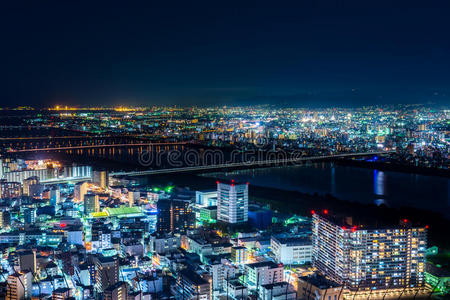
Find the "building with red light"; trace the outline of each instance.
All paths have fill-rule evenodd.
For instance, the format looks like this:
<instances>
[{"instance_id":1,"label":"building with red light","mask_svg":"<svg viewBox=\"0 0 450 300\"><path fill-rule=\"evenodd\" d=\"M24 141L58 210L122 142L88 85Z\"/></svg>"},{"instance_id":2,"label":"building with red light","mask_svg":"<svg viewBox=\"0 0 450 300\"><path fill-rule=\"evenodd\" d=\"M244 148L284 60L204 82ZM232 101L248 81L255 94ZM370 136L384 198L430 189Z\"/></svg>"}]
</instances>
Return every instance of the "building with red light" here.
<instances>
[{"instance_id":1,"label":"building with red light","mask_svg":"<svg viewBox=\"0 0 450 300\"><path fill-rule=\"evenodd\" d=\"M233 180L229 182L219 181L217 183L217 217L218 221L220 221L233 224L247 222L248 220L248 184L244 183L237 183Z\"/></svg>"},{"instance_id":2,"label":"building with red light","mask_svg":"<svg viewBox=\"0 0 450 300\"><path fill-rule=\"evenodd\" d=\"M403 220L400 225L387 227L356 225L351 218L340 219L323 213L313 213L313 249L312 262L320 273L353 291L397 289L401 290L406 289L410 290L422 288L424 284L425 255L427 243L427 231L425 227L413 227L408 220Z\"/></svg>"}]
</instances>

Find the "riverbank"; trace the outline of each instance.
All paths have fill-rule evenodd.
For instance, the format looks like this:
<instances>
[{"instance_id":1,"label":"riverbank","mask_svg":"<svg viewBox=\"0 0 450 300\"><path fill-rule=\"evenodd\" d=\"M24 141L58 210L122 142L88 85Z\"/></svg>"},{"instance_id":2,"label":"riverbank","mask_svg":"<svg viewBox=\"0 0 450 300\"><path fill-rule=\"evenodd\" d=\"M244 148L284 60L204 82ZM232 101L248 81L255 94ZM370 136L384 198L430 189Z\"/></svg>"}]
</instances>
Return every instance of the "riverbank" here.
<instances>
[{"instance_id":1,"label":"riverbank","mask_svg":"<svg viewBox=\"0 0 450 300\"><path fill-rule=\"evenodd\" d=\"M406 165L387 162L382 162L372 161L370 162L362 160L344 159L343 159L333 161L337 165L350 166L366 168L371 169L375 169L383 171L390 171L406 173L411 174L416 174L432 176L439 176L447 178L450 178L450 169L442 169L413 166Z\"/></svg>"}]
</instances>

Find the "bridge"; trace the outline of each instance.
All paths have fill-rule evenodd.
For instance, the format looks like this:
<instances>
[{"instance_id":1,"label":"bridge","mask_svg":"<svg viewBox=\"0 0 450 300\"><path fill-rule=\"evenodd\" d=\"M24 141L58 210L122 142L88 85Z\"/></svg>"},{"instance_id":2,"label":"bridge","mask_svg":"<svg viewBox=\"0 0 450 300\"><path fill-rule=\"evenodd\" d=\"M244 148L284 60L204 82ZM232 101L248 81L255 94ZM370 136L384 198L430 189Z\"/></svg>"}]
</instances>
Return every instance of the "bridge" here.
<instances>
[{"instance_id":1,"label":"bridge","mask_svg":"<svg viewBox=\"0 0 450 300\"><path fill-rule=\"evenodd\" d=\"M217 164L196 166L192 166L176 168L159 169L125 172L115 172L109 174L112 176L141 176L163 174L186 172L217 170L236 168L241 168L264 167L284 165L292 164L293 165L297 163L309 161L325 160L350 157L360 157L378 155L383 155L395 152L395 150L391 150L389 151L366 152L362 153L348 153L332 155L318 156L314 156L284 159L266 160L246 162L241 162Z\"/></svg>"},{"instance_id":2,"label":"bridge","mask_svg":"<svg viewBox=\"0 0 450 300\"><path fill-rule=\"evenodd\" d=\"M12 149L8 149L7 152L12 153L36 152L49 151L75 150L83 149L87 149L119 147L142 147L161 146L182 145L186 145L188 142L158 142L156 143L137 143L115 144L107 144L89 145L69 146L55 147L41 148L19 149L18 150Z\"/></svg>"},{"instance_id":3,"label":"bridge","mask_svg":"<svg viewBox=\"0 0 450 300\"><path fill-rule=\"evenodd\" d=\"M81 177L67 177L55 178L43 180L40 181L41 184L61 184L70 182L73 183L79 182L88 181L92 180L92 176L83 176Z\"/></svg>"}]
</instances>

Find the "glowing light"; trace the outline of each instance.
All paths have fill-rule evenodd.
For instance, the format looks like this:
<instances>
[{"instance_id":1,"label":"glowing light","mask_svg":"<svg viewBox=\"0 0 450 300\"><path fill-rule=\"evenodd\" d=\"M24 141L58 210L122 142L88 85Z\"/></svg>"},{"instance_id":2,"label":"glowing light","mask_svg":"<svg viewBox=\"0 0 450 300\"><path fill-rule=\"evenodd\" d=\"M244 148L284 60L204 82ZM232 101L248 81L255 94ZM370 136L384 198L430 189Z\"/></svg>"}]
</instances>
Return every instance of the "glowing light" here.
<instances>
[{"instance_id":1,"label":"glowing light","mask_svg":"<svg viewBox=\"0 0 450 300\"><path fill-rule=\"evenodd\" d=\"M427 229L429 229L429 226L427 225L424 227Z\"/></svg>"},{"instance_id":2,"label":"glowing light","mask_svg":"<svg viewBox=\"0 0 450 300\"><path fill-rule=\"evenodd\" d=\"M406 219L404 219L403 222L406 223L409 221Z\"/></svg>"},{"instance_id":3,"label":"glowing light","mask_svg":"<svg viewBox=\"0 0 450 300\"><path fill-rule=\"evenodd\" d=\"M326 209L324 209L323 212L324 214L328 214L328 210Z\"/></svg>"},{"instance_id":4,"label":"glowing light","mask_svg":"<svg viewBox=\"0 0 450 300\"><path fill-rule=\"evenodd\" d=\"M314 215L315 214L315 210L311 210L311 214Z\"/></svg>"}]
</instances>

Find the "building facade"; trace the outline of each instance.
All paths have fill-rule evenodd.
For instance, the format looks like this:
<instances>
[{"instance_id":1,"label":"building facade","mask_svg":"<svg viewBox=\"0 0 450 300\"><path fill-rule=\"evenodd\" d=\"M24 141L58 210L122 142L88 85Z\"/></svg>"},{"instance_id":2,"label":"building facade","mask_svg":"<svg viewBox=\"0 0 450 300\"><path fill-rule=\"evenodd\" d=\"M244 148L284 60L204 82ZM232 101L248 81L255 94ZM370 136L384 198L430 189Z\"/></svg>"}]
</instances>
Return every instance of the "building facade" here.
<instances>
[{"instance_id":1,"label":"building facade","mask_svg":"<svg viewBox=\"0 0 450 300\"><path fill-rule=\"evenodd\" d=\"M319 272L336 282L340 284L345 284L351 290L377 289L414 288L420 288L424 285L425 257L427 237L427 231L425 227L412 227L406 219L398 227L380 228L369 228L358 226L352 226L347 223L343 225L337 221L325 215L314 213L313 218L313 251L312 262Z\"/></svg>"},{"instance_id":2,"label":"building facade","mask_svg":"<svg viewBox=\"0 0 450 300\"><path fill-rule=\"evenodd\" d=\"M217 220L223 222L232 224L237 223L248 222L248 184L236 183L234 181L228 182L223 182L217 181Z\"/></svg>"}]
</instances>

